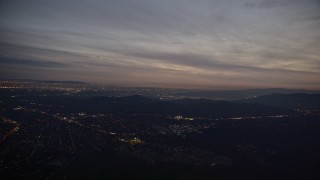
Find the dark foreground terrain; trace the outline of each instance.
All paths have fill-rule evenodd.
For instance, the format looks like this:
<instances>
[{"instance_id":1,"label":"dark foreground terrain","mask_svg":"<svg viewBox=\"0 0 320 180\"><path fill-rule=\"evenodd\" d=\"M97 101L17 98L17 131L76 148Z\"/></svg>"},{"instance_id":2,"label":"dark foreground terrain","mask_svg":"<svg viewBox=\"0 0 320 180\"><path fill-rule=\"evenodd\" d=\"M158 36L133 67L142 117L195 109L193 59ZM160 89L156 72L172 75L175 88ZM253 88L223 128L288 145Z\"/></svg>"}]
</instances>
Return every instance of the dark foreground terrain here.
<instances>
[{"instance_id":1,"label":"dark foreground terrain","mask_svg":"<svg viewBox=\"0 0 320 180\"><path fill-rule=\"evenodd\" d=\"M57 90L43 90L19 88L1 88L0 93L0 179L114 179L224 179L320 179L320 119L318 95L289 95L292 101L288 101L288 95L277 94L255 99L242 100L230 102L226 101L215 101L204 99L178 99L164 100L136 95L121 97L95 96L81 96ZM269 101L275 95L274 102ZM277 99L284 103L276 103Z\"/></svg>"}]
</instances>

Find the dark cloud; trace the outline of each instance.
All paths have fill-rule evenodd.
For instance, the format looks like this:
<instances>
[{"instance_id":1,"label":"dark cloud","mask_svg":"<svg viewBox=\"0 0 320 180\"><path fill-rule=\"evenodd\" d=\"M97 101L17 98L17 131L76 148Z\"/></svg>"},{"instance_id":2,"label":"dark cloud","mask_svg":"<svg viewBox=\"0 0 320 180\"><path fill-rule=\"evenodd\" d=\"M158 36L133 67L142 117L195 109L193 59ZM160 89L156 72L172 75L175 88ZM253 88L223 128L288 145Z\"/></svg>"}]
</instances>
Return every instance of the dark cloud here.
<instances>
[{"instance_id":1,"label":"dark cloud","mask_svg":"<svg viewBox=\"0 0 320 180\"><path fill-rule=\"evenodd\" d=\"M291 3L297 2L297 0L265 0L259 1L259 0L255 2L251 2L245 3L245 6L255 8L270 8L281 7L289 5Z\"/></svg>"},{"instance_id":2,"label":"dark cloud","mask_svg":"<svg viewBox=\"0 0 320 180\"><path fill-rule=\"evenodd\" d=\"M60 63L52 61L44 61L38 60L24 59L12 58L4 57L0 57L0 64L13 64L23 66L31 66L40 67L57 68L65 68L70 67L70 65L62 63Z\"/></svg>"},{"instance_id":3,"label":"dark cloud","mask_svg":"<svg viewBox=\"0 0 320 180\"><path fill-rule=\"evenodd\" d=\"M316 21L320 21L320 15L313 15L315 16L310 16L303 19L304 20Z\"/></svg>"}]
</instances>

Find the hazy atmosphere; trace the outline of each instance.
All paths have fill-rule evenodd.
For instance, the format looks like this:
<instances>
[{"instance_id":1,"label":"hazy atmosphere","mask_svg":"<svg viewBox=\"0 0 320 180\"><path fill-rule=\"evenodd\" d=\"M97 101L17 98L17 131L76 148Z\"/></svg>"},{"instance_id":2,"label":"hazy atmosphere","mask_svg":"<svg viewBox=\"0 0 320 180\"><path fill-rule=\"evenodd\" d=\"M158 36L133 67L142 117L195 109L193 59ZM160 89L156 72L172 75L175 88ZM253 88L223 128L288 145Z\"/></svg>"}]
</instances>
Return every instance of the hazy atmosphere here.
<instances>
[{"instance_id":1,"label":"hazy atmosphere","mask_svg":"<svg viewBox=\"0 0 320 180\"><path fill-rule=\"evenodd\" d=\"M208 180L212 179L227 180L273 180L282 179L320 180L320 141L315 137L320 137L320 0L0 0L0 180L19 179L72 180L91 179L161 179L184 180L191 179Z\"/></svg>"},{"instance_id":2,"label":"hazy atmosphere","mask_svg":"<svg viewBox=\"0 0 320 180\"><path fill-rule=\"evenodd\" d=\"M320 0L154 0L27 0L1 0L0 5L0 75L2 79L74 80L113 85L191 88L229 89L258 88L291 88L320 89Z\"/></svg>"}]
</instances>

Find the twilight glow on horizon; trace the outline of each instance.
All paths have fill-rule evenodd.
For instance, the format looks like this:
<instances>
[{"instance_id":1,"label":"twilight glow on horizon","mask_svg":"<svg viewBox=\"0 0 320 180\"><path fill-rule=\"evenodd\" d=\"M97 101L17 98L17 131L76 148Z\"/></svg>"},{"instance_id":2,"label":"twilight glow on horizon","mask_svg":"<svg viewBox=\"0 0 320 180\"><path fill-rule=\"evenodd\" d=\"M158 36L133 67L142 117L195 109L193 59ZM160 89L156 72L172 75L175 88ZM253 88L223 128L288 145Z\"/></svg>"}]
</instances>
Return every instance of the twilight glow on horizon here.
<instances>
[{"instance_id":1,"label":"twilight glow on horizon","mask_svg":"<svg viewBox=\"0 0 320 180\"><path fill-rule=\"evenodd\" d=\"M315 0L1 0L0 5L0 79L32 79L55 80L73 80L114 85L185 88L202 89L289 88L320 89L320 0Z\"/></svg>"}]
</instances>

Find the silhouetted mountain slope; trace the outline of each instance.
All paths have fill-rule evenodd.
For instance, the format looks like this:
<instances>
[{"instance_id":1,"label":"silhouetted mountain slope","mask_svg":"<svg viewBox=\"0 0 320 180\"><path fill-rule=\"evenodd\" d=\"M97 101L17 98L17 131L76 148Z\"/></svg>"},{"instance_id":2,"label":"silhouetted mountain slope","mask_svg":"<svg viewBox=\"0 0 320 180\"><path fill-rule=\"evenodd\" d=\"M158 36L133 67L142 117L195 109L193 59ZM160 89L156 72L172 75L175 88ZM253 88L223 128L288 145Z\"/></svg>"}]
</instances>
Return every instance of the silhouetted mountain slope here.
<instances>
[{"instance_id":1,"label":"silhouetted mountain slope","mask_svg":"<svg viewBox=\"0 0 320 180\"><path fill-rule=\"evenodd\" d=\"M287 179L319 179L320 145L316 137L320 137L320 115L318 111L297 112L291 109L251 103L260 100L264 102L270 100L272 105L277 102L287 102L291 104L297 100L301 103L308 99L312 99L317 106L319 95L312 96L303 94L287 95L275 94L247 100L240 103L228 101L216 101L205 99L185 99L163 100L137 95L117 97L96 95L92 96L83 96L65 91L58 91L23 88L1 88L0 93L0 165L7 168L0 168L0 176L4 179L240 179ZM281 115L275 117L271 115Z\"/></svg>"},{"instance_id":2,"label":"silhouetted mountain slope","mask_svg":"<svg viewBox=\"0 0 320 180\"><path fill-rule=\"evenodd\" d=\"M266 95L255 98L253 98L242 100L237 101L237 102L250 103L256 103L264 105L279 107L289 108L293 108L314 109L320 109L320 94L304 94L301 93L297 94L276 94Z\"/></svg>"},{"instance_id":3,"label":"silhouetted mountain slope","mask_svg":"<svg viewBox=\"0 0 320 180\"><path fill-rule=\"evenodd\" d=\"M276 94L274 93L283 94L306 93L311 94L315 94L320 93L320 91L316 91L300 89L287 89L275 88L272 88L268 89L257 89L237 90L214 90L194 91L189 91L181 93L178 93L175 95L180 96L199 98L220 99L229 100L242 99L252 97L271 94Z\"/></svg>"},{"instance_id":4,"label":"silhouetted mountain slope","mask_svg":"<svg viewBox=\"0 0 320 180\"><path fill-rule=\"evenodd\" d=\"M224 101L215 101L203 99L185 99L165 101L134 95L136 96L120 97L101 97L85 98L63 97L37 97L40 102L45 104L47 102L59 106L68 111L78 112L82 111L87 112L101 112L115 114L147 114L170 115L180 115L196 117L222 117L245 116L259 116L294 113L292 112L294 111L283 108L279 108L249 103L241 104Z\"/></svg>"}]
</instances>

